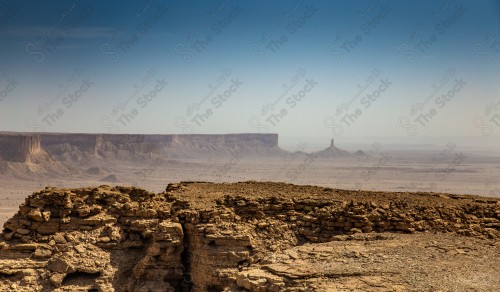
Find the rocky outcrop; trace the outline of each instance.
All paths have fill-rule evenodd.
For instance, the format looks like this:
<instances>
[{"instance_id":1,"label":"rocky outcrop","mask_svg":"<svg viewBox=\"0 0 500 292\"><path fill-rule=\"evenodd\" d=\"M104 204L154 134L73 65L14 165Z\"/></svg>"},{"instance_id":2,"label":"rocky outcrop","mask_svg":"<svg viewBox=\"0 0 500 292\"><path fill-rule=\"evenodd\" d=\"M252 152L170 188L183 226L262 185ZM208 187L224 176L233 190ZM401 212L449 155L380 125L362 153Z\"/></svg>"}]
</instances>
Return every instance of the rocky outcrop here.
<instances>
[{"instance_id":1,"label":"rocky outcrop","mask_svg":"<svg viewBox=\"0 0 500 292\"><path fill-rule=\"evenodd\" d=\"M339 148L334 145L334 140L332 139L329 147L323 150L312 153L312 155L316 157L327 158L345 157L352 156L352 154L347 151L339 149Z\"/></svg>"},{"instance_id":2,"label":"rocky outcrop","mask_svg":"<svg viewBox=\"0 0 500 292\"><path fill-rule=\"evenodd\" d=\"M0 290L20 290L99 291L244 291L295 291L301 277L292 276L263 261L268 256L298 245L346 240L343 236L351 234L449 232L465 237L473 237L496 242L500 241L500 200L441 194L376 193L347 191L273 183L249 182L234 184L191 183L170 184L165 192L156 194L132 187L117 187L101 186L97 188L67 189L46 188L28 197L16 215L5 223L0 239Z\"/></svg>"}]
</instances>

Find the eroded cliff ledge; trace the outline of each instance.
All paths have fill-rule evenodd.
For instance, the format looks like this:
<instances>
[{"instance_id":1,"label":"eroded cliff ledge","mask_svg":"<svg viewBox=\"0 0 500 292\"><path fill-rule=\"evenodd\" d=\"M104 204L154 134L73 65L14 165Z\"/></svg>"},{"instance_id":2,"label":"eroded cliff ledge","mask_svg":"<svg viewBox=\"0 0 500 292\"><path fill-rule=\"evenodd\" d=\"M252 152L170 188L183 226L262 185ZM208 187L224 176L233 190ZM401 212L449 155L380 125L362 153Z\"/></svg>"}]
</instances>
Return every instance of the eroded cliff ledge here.
<instances>
[{"instance_id":1,"label":"eroded cliff ledge","mask_svg":"<svg viewBox=\"0 0 500 292\"><path fill-rule=\"evenodd\" d=\"M180 158L186 159L204 157L215 153L219 155L228 154L247 156L254 156L281 155L287 152L278 147L278 134L243 133L239 134L167 134L163 135L133 134L86 134L64 133L28 133L0 132L0 155L3 160L13 162L30 162L30 157L41 150L49 154L57 161L75 160L79 162L95 158L102 158L126 160L136 157L142 158L154 156L155 159L161 158L165 159Z\"/></svg>"},{"instance_id":2,"label":"eroded cliff ledge","mask_svg":"<svg viewBox=\"0 0 500 292\"><path fill-rule=\"evenodd\" d=\"M369 289L376 290L423 289L438 290L444 285L491 291L499 287L498 270L500 231L500 199L428 193L393 193L350 191L276 183L245 182L232 184L196 183L169 184L165 192L154 194L137 188L100 186L96 188L66 189L46 188L28 197L16 215L5 223L0 239L0 290L61 291L326 291L330 289ZM468 283L458 281L453 275L467 278Z\"/></svg>"},{"instance_id":3,"label":"eroded cliff ledge","mask_svg":"<svg viewBox=\"0 0 500 292\"><path fill-rule=\"evenodd\" d=\"M11 133L0 133L0 158L7 161L18 162L30 162L31 156L41 150L41 146L40 141L41 141L40 136L35 134Z\"/></svg>"}]
</instances>

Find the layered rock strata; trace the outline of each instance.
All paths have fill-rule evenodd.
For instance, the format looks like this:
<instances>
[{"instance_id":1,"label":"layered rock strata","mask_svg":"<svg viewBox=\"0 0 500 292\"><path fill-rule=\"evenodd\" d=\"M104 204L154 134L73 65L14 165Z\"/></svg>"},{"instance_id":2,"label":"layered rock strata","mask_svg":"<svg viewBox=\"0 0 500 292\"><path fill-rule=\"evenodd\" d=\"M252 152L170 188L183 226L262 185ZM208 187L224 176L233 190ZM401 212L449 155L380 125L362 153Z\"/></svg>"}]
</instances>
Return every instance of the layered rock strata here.
<instances>
[{"instance_id":1,"label":"layered rock strata","mask_svg":"<svg viewBox=\"0 0 500 292\"><path fill-rule=\"evenodd\" d=\"M5 223L0 239L0 290L65 291L299 291L298 278L269 264L267 258L294 247L345 240L345 236L363 234L372 237L382 234L403 233L452 233L465 239L472 237L496 244L500 239L500 200L476 197L426 193L392 193L358 192L275 183L250 182L233 184L186 183L168 185L165 192L156 194L132 187L118 187L102 186L93 188L67 189L46 188L29 196L16 215Z\"/></svg>"}]
</instances>

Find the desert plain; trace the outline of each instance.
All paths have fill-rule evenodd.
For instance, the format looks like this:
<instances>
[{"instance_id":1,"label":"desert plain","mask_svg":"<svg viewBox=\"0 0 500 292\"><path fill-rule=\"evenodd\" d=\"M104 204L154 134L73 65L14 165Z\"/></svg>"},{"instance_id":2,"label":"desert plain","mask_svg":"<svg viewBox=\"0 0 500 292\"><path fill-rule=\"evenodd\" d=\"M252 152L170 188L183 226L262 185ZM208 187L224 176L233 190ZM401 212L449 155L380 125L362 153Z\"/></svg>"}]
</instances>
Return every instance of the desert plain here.
<instances>
[{"instance_id":1,"label":"desert plain","mask_svg":"<svg viewBox=\"0 0 500 292\"><path fill-rule=\"evenodd\" d=\"M500 157L491 152L462 149L453 142L425 147L389 147L374 143L364 148L342 149L332 140L326 141L324 149L308 152L302 150L288 151L280 147L276 134L190 135L155 135L51 134L2 133L0 143L2 153L0 167L0 222L4 227L0 240L0 290L71 291L440 291L493 291L499 289L500 187Z\"/></svg>"}]
</instances>

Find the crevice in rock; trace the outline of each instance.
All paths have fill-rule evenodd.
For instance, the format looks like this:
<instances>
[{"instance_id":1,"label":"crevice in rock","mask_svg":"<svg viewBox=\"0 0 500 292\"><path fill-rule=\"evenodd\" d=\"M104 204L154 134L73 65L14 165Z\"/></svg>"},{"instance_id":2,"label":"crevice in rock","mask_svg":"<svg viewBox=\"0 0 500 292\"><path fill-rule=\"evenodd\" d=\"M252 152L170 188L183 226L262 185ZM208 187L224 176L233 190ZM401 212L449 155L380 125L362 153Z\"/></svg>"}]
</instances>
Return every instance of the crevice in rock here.
<instances>
[{"instance_id":1,"label":"crevice in rock","mask_svg":"<svg viewBox=\"0 0 500 292\"><path fill-rule=\"evenodd\" d=\"M183 277L179 287L176 288L176 291L183 292L190 292L193 285L191 277L190 254L189 243L190 245L189 233L185 225L185 222L181 221L180 223L183 231L183 250L181 254L181 261L183 268Z\"/></svg>"},{"instance_id":2,"label":"crevice in rock","mask_svg":"<svg viewBox=\"0 0 500 292\"><path fill-rule=\"evenodd\" d=\"M48 285L70 289L76 286L83 291L94 289L101 291L180 291L282 291L288 287L295 288L304 283L337 282L336 278L365 278L376 283L387 275L363 266L383 264L394 259L364 252L364 248L390 248L387 255L399 254L399 245L395 246L391 243L399 239L397 232L411 233L444 231L492 239L498 238L499 214L497 201L485 206L471 202L441 208L439 213L434 206L409 205L410 198L385 204L369 197L362 197L360 202L348 201L326 206L329 199L306 194L301 197L277 199L272 195L260 197L267 189L245 197L236 194L224 195L227 184L210 192L204 182L194 190L189 190L184 184L170 194L153 194L133 188L112 188L107 186L91 189L59 190L48 188L30 196L15 217L8 221L0 240L0 288L11 286L30 291L39 290ZM197 200L210 200L225 202L225 207L219 204L203 206ZM269 192L283 192L283 185L271 184ZM351 246L355 248L337 252L330 251L336 246ZM427 244L425 252L433 252L436 244ZM470 252L461 247L454 254L465 254ZM388 271L398 271L399 266L389 266ZM347 268L342 267L341 258Z\"/></svg>"},{"instance_id":3,"label":"crevice in rock","mask_svg":"<svg viewBox=\"0 0 500 292\"><path fill-rule=\"evenodd\" d=\"M249 267L250 265L250 261L249 263L248 259L244 259L246 260L239 261L238 264L238 270L241 271L242 271L244 267Z\"/></svg>"},{"instance_id":4,"label":"crevice in rock","mask_svg":"<svg viewBox=\"0 0 500 292\"><path fill-rule=\"evenodd\" d=\"M12 280L16 279L18 275L16 274L18 273L10 273L0 272L0 279Z\"/></svg>"},{"instance_id":5,"label":"crevice in rock","mask_svg":"<svg viewBox=\"0 0 500 292\"><path fill-rule=\"evenodd\" d=\"M220 286L210 286L208 287L207 288L207 292L219 292L224 290L224 288Z\"/></svg>"},{"instance_id":6,"label":"crevice in rock","mask_svg":"<svg viewBox=\"0 0 500 292\"><path fill-rule=\"evenodd\" d=\"M62 282L62 286L69 285L91 285L95 284L95 280L102 275L101 274L100 272L91 273L79 271L77 271L72 273L68 273L64 278Z\"/></svg>"}]
</instances>

